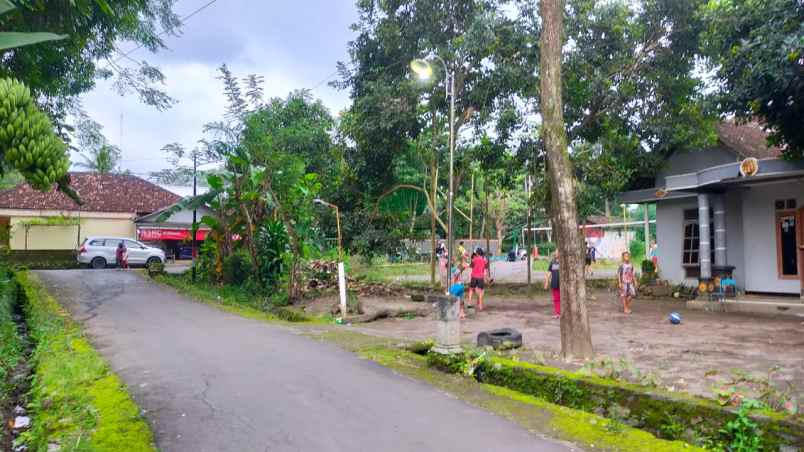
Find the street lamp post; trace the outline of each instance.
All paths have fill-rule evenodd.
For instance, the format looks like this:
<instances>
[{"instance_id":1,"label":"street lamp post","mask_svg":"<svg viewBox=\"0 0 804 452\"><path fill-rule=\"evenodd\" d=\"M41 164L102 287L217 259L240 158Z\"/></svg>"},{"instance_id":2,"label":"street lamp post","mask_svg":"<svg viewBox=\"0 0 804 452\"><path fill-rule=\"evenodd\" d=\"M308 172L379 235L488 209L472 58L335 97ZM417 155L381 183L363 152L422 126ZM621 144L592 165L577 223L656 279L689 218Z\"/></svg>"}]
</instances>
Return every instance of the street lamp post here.
<instances>
[{"instance_id":1,"label":"street lamp post","mask_svg":"<svg viewBox=\"0 0 804 452\"><path fill-rule=\"evenodd\" d=\"M454 71L450 70L445 61L437 55L433 56L440 61L444 68L446 79L445 95L448 99L450 104L449 119L449 181L448 202L447 247L447 280L446 289L448 294L449 290L454 255L453 207L454 189L454 174L455 122L454 118L455 114L455 82ZM432 67L426 59L415 59L410 64L412 70L422 79L427 79L431 77L433 72Z\"/></svg>"},{"instance_id":2,"label":"street lamp post","mask_svg":"<svg viewBox=\"0 0 804 452\"><path fill-rule=\"evenodd\" d=\"M347 314L346 291L346 287L345 268L343 259L342 238L340 223L340 218L339 209L337 205L325 201L317 197L313 202L316 204L325 206L331 208L335 211L337 232L338 252L338 281L339 285L340 307L342 318L346 318Z\"/></svg>"}]
</instances>

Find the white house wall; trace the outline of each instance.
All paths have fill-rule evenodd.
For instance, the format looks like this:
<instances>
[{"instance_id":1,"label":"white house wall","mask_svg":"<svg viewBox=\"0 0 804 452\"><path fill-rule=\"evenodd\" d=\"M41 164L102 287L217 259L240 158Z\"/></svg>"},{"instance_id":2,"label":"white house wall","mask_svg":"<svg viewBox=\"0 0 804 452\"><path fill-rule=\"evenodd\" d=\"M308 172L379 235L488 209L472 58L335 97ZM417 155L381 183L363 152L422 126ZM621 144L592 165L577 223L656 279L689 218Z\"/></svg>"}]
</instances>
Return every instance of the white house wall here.
<instances>
[{"instance_id":1,"label":"white house wall","mask_svg":"<svg viewBox=\"0 0 804 452\"><path fill-rule=\"evenodd\" d=\"M745 281L746 269L745 265L743 216L742 205L742 192L736 190L725 193L726 221L726 230L727 264L735 266L733 275L737 285L738 290L745 290Z\"/></svg>"},{"instance_id":2,"label":"white house wall","mask_svg":"<svg viewBox=\"0 0 804 452\"><path fill-rule=\"evenodd\" d=\"M683 211L687 209L697 209L697 202L695 198L668 200L658 202L656 212L656 239L659 255L659 268L661 278L676 284L683 284L693 286L697 284L697 279L689 279L685 277L685 270L682 264L683 242Z\"/></svg>"},{"instance_id":3,"label":"white house wall","mask_svg":"<svg viewBox=\"0 0 804 452\"><path fill-rule=\"evenodd\" d=\"M746 280L745 290L750 291L787 293L796 294L800 293L800 281L796 279L783 280L778 278L777 265L777 249L775 225L776 212L774 204L774 200L795 198L799 207L804 206L804 181L798 180L775 184L755 186L743 192L743 220L744 224L743 237L746 261Z\"/></svg>"}]
</instances>

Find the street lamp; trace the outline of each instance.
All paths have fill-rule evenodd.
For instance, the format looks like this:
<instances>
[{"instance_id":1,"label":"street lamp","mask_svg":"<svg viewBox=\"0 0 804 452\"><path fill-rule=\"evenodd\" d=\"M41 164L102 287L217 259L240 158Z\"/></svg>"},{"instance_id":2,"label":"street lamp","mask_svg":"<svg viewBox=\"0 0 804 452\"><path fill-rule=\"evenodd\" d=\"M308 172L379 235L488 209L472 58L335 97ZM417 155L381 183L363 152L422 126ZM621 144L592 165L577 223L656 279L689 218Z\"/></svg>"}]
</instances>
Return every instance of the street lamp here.
<instances>
[{"instance_id":1,"label":"street lamp","mask_svg":"<svg viewBox=\"0 0 804 452\"><path fill-rule=\"evenodd\" d=\"M447 254L447 282L446 287L448 293L449 291L450 282L453 262L454 242L453 219L454 176L454 159L455 137L454 127L455 123L455 78L454 71L450 70L445 61L437 55L433 56L443 65L445 74L447 78L445 85L445 94L450 103L449 120L449 176L447 237L448 241ZM428 79L432 77L433 73L432 65L425 59L413 59L410 64L411 70L423 79Z\"/></svg>"},{"instance_id":2,"label":"street lamp","mask_svg":"<svg viewBox=\"0 0 804 452\"><path fill-rule=\"evenodd\" d=\"M346 318L347 314L346 295L346 287L345 268L343 260L342 241L342 237L340 223L340 218L339 209L337 205L325 201L319 198L317 198L312 201L316 204L328 207L334 209L336 218L338 249L338 278L340 301L340 307L342 318Z\"/></svg>"}]
</instances>

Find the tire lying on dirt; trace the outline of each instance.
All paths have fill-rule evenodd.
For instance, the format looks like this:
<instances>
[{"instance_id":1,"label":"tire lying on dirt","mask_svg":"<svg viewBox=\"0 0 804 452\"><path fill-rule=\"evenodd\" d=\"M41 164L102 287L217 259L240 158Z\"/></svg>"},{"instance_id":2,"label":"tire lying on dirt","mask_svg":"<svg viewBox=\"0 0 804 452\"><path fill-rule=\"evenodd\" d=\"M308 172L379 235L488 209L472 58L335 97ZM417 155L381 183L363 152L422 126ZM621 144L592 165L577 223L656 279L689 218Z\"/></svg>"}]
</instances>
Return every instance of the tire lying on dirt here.
<instances>
[{"instance_id":1,"label":"tire lying on dirt","mask_svg":"<svg viewBox=\"0 0 804 452\"><path fill-rule=\"evenodd\" d=\"M496 350L504 350L522 347L522 334L518 331L512 328L501 328L503 329L498 329L480 332L477 337L477 345L480 347L486 347L490 346Z\"/></svg>"}]
</instances>

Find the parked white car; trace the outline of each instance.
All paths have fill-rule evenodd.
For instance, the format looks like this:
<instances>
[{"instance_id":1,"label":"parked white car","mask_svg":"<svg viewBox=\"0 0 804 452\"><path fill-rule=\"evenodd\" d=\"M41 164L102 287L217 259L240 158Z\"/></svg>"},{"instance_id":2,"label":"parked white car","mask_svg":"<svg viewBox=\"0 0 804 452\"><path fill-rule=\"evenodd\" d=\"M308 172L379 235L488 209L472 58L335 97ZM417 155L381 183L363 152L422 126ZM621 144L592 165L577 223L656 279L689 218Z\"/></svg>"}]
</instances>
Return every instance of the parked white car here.
<instances>
[{"instance_id":1,"label":"parked white car","mask_svg":"<svg viewBox=\"0 0 804 452\"><path fill-rule=\"evenodd\" d=\"M87 237L78 249L77 256L77 260L79 264L87 265L92 268L97 269L105 268L110 265L117 265L116 252L118 246L122 241L127 249L129 265L149 265L152 263L161 263L165 262L165 254L163 250L155 247L151 247L129 238L113 237Z\"/></svg>"}]
</instances>

